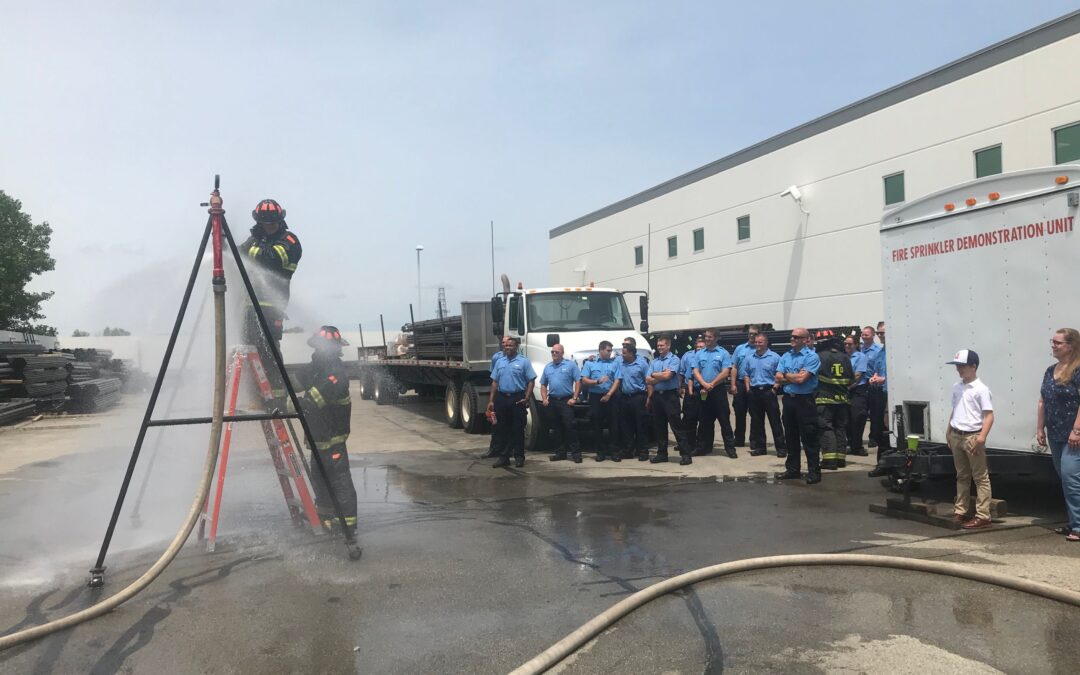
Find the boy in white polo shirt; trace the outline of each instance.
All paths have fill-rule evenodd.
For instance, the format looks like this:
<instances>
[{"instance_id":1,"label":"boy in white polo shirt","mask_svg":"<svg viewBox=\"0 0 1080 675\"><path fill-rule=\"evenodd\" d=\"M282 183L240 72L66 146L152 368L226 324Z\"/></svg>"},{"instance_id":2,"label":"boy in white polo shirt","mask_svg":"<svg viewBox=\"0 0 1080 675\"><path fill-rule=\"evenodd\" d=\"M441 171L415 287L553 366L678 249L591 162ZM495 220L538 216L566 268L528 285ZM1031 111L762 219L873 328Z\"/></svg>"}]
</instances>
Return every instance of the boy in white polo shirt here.
<instances>
[{"instance_id":1,"label":"boy in white polo shirt","mask_svg":"<svg viewBox=\"0 0 1080 675\"><path fill-rule=\"evenodd\" d=\"M961 380L954 385L952 395L952 411L946 437L948 445L953 455L957 478L956 496L954 502L954 518L965 529L979 529L991 526L990 512L991 490L986 455L986 440L994 421L991 391L977 376L979 357L977 353L968 349L962 349L947 364L955 365ZM970 491L970 485L973 480L976 486L976 504L975 517L969 519L967 515Z\"/></svg>"}]
</instances>

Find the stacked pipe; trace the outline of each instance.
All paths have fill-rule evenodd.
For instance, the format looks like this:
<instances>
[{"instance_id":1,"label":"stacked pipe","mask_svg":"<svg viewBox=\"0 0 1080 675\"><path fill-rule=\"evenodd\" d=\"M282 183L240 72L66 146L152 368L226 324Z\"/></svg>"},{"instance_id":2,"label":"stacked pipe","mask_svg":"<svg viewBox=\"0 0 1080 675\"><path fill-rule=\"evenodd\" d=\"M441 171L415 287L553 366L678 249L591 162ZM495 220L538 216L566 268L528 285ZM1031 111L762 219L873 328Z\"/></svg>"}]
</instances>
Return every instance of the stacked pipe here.
<instances>
[{"instance_id":1,"label":"stacked pipe","mask_svg":"<svg viewBox=\"0 0 1080 675\"><path fill-rule=\"evenodd\" d=\"M121 380L114 377L105 377L69 384L67 390L70 399L68 410L73 412L88 413L100 412L113 406L119 402L121 393Z\"/></svg>"},{"instance_id":2,"label":"stacked pipe","mask_svg":"<svg viewBox=\"0 0 1080 675\"><path fill-rule=\"evenodd\" d=\"M0 402L0 425L15 423L36 413L36 405L34 401L30 399L9 399Z\"/></svg>"},{"instance_id":3,"label":"stacked pipe","mask_svg":"<svg viewBox=\"0 0 1080 675\"><path fill-rule=\"evenodd\" d=\"M449 317L414 322L405 326L405 331L410 334L410 348L409 355L415 358L426 360L442 360L447 359L460 361L463 357L463 338L462 317L458 315Z\"/></svg>"},{"instance_id":4,"label":"stacked pipe","mask_svg":"<svg viewBox=\"0 0 1080 675\"><path fill-rule=\"evenodd\" d=\"M11 392L16 396L32 399L38 412L55 411L62 409L66 400L65 394L68 373L67 368L68 359L61 353L44 353L43 349L34 353L20 353L9 347L5 351L3 357L12 370L12 377L4 382L11 384L17 383ZM29 345L19 345L24 348Z\"/></svg>"}]
</instances>

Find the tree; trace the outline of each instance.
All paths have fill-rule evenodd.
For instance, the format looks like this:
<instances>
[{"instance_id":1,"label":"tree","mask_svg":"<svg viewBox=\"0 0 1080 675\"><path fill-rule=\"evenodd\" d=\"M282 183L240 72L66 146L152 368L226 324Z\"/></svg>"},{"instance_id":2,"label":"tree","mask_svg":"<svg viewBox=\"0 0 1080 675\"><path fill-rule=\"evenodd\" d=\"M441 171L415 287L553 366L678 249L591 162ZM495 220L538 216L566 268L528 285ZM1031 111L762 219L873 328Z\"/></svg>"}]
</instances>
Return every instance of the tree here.
<instances>
[{"instance_id":1,"label":"tree","mask_svg":"<svg viewBox=\"0 0 1080 675\"><path fill-rule=\"evenodd\" d=\"M0 287L3 291L0 295L0 328L20 331L55 334L55 328L33 323L44 317L39 306L54 294L50 291L29 293L25 288L34 276L54 269L55 262L48 252L52 231L47 222L35 225L28 214L22 212L22 203L0 190L0 239L3 249L0 259Z\"/></svg>"},{"instance_id":2,"label":"tree","mask_svg":"<svg viewBox=\"0 0 1080 675\"><path fill-rule=\"evenodd\" d=\"M77 329L72 332L72 337L87 337L91 336L89 332Z\"/></svg>"},{"instance_id":3,"label":"tree","mask_svg":"<svg viewBox=\"0 0 1080 675\"><path fill-rule=\"evenodd\" d=\"M122 328L111 328L106 326L103 332L103 336L109 337L110 336L129 336L132 334L130 332Z\"/></svg>"}]
</instances>

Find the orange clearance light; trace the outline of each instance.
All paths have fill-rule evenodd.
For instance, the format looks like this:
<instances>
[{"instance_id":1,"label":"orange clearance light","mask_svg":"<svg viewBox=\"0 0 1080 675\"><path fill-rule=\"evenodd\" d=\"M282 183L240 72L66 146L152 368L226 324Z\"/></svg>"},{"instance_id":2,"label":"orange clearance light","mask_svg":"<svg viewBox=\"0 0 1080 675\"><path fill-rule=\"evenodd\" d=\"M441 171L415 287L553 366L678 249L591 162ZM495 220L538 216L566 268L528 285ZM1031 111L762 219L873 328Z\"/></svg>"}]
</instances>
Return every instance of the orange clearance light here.
<instances>
[{"instance_id":1,"label":"orange clearance light","mask_svg":"<svg viewBox=\"0 0 1080 675\"><path fill-rule=\"evenodd\" d=\"M975 205L977 202L976 198L970 197L965 200L965 204L970 207Z\"/></svg>"},{"instance_id":2,"label":"orange clearance light","mask_svg":"<svg viewBox=\"0 0 1080 675\"><path fill-rule=\"evenodd\" d=\"M524 289L523 288L523 285L521 281L519 281L517 285L517 289L520 290Z\"/></svg>"},{"instance_id":3,"label":"orange clearance light","mask_svg":"<svg viewBox=\"0 0 1080 675\"><path fill-rule=\"evenodd\" d=\"M588 287L591 289L595 287L595 283L594 281L590 281Z\"/></svg>"},{"instance_id":4,"label":"orange clearance light","mask_svg":"<svg viewBox=\"0 0 1080 675\"><path fill-rule=\"evenodd\" d=\"M988 196L989 200L994 201L998 200L1001 196L999 192L992 192L988 194Z\"/></svg>"},{"instance_id":5,"label":"orange clearance light","mask_svg":"<svg viewBox=\"0 0 1080 675\"><path fill-rule=\"evenodd\" d=\"M1063 175L1055 177L1055 183L1059 185L1066 184L1069 180L1068 176Z\"/></svg>"},{"instance_id":6,"label":"orange clearance light","mask_svg":"<svg viewBox=\"0 0 1080 675\"><path fill-rule=\"evenodd\" d=\"M955 205L952 203L946 203L943 209L947 212L951 212L955 209Z\"/></svg>"}]
</instances>

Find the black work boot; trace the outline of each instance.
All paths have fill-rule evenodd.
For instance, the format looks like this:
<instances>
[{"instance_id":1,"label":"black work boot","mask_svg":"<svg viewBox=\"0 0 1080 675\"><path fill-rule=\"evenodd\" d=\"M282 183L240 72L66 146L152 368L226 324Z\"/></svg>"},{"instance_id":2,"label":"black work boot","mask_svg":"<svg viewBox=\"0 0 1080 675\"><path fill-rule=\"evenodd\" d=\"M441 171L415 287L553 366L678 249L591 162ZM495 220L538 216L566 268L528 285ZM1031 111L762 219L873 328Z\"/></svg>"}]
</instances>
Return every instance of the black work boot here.
<instances>
[{"instance_id":1,"label":"black work boot","mask_svg":"<svg viewBox=\"0 0 1080 675\"><path fill-rule=\"evenodd\" d=\"M524 466L525 464L525 460L524 456L519 456L515 458L515 462L514 463L515 467L520 468Z\"/></svg>"},{"instance_id":2,"label":"black work boot","mask_svg":"<svg viewBox=\"0 0 1080 675\"><path fill-rule=\"evenodd\" d=\"M653 458L649 460L652 464L667 463L669 459L666 452L660 453L658 452Z\"/></svg>"},{"instance_id":3,"label":"black work boot","mask_svg":"<svg viewBox=\"0 0 1080 675\"><path fill-rule=\"evenodd\" d=\"M549 461L563 461L567 459L567 455L564 453L556 453L549 456Z\"/></svg>"},{"instance_id":4,"label":"black work boot","mask_svg":"<svg viewBox=\"0 0 1080 675\"><path fill-rule=\"evenodd\" d=\"M500 468L509 467L510 463L509 458L505 457L499 457L496 462L491 466L494 468Z\"/></svg>"},{"instance_id":5,"label":"black work boot","mask_svg":"<svg viewBox=\"0 0 1080 675\"><path fill-rule=\"evenodd\" d=\"M683 466L687 465L692 464L693 460L692 461L692 456L688 454L685 454L681 456L679 464Z\"/></svg>"}]
</instances>

